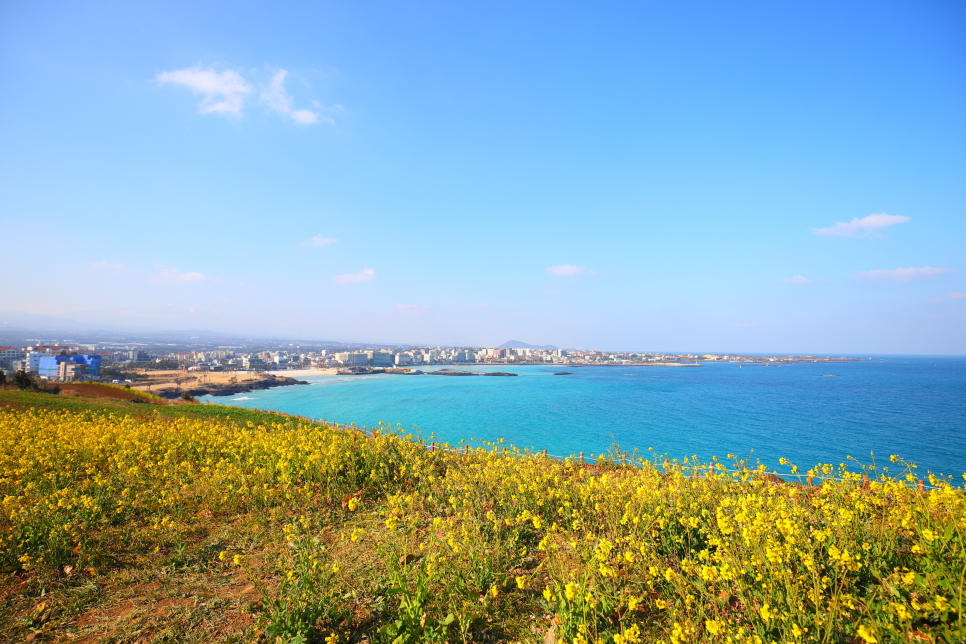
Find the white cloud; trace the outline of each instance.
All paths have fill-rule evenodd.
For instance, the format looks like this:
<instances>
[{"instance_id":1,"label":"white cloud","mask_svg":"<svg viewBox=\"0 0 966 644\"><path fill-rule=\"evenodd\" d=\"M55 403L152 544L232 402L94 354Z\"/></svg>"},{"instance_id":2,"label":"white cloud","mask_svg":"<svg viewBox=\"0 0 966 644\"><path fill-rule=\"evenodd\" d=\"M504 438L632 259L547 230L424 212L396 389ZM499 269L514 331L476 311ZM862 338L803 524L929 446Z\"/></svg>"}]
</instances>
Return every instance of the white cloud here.
<instances>
[{"instance_id":1,"label":"white cloud","mask_svg":"<svg viewBox=\"0 0 966 644\"><path fill-rule=\"evenodd\" d=\"M338 275L333 278L335 282L340 284L355 283L373 280L377 278L376 277L374 269L368 267L358 272Z\"/></svg>"},{"instance_id":2,"label":"white cloud","mask_svg":"<svg viewBox=\"0 0 966 644\"><path fill-rule=\"evenodd\" d=\"M302 109L298 110L294 110L290 116L297 124L304 125L311 125L321 120L330 124L334 124L334 121L328 117L306 109Z\"/></svg>"},{"instance_id":3,"label":"white cloud","mask_svg":"<svg viewBox=\"0 0 966 644\"><path fill-rule=\"evenodd\" d=\"M548 267L546 270L549 274L559 277L565 277L578 275L587 271L586 267L575 266L571 265L560 265Z\"/></svg>"},{"instance_id":4,"label":"white cloud","mask_svg":"<svg viewBox=\"0 0 966 644\"><path fill-rule=\"evenodd\" d=\"M966 293L950 292L951 293L947 293L947 297L957 299L966 299Z\"/></svg>"},{"instance_id":5,"label":"white cloud","mask_svg":"<svg viewBox=\"0 0 966 644\"><path fill-rule=\"evenodd\" d=\"M198 272L179 272L176 268L160 265L156 265L157 272L151 283L182 282L191 282L212 281L215 279Z\"/></svg>"},{"instance_id":6,"label":"white cloud","mask_svg":"<svg viewBox=\"0 0 966 644\"><path fill-rule=\"evenodd\" d=\"M801 275L797 275L790 278L786 278L781 280L781 282L786 283L798 285L804 285L812 283L812 281Z\"/></svg>"},{"instance_id":7,"label":"white cloud","mask_svg":"<svg viewBox=\"0 0 966 644\"><path fill-rule=\"evenodd\" d=\"M237 116L241 114L245 96L251 91L251 87L240 74L232 70L218 72L213 69L202 69L199 65L186 69L159 73L155 79L161 83L170 83L187 87L204 96L200 108L201 113L212 113Z\"/></svg>"},{"instance_id":8,"label":"white cloud","mask_svg":"<svg viewBox=\"0 0 966 644\"><path fill-rule=\"evenodd\" d=\"M316 235L306 242L302 242L302 246L324 246L338 243L338 239L325 237L321 235Z\"/></svg>"},{"instance_id":9,"label":"white cloud","mask_svg":"<svg viewBox=\"0 0 966 644\"><path fill-rule=\"evenodd\" d=\"M406 313L416 313L424 311L428 307L417 305L397 303L395 308L399 311Z\"/></svg>"},{"instance_id":10,"label":"white cloud","mask_svg":"<svg viewBox=\"0 0 966 644\"><path fill-rule=\"evenodd\" d=\"M925 266L923 267L913 267L885 270L862 271L855 274L858 277L877 280L908 282L916 280L934 278L940 275L957 272L952 269Z\"/></svg>"},{"instance_id":11,"label":"white cloud","mask_svg":"<svg viewBox=\"0 0 966 644\"><path fill-rule=\"evenodd\" d=\"M862 218L854 218L849 222L836 222L834 226L825 228L817 228L812 231L817 236L875 237L881 237L880 229L896 224L908 222L910 218L906 216L889 215L881 212L881 214L871 214Z\"/></svg>"},{"instance_id":12,"label":"white cloud","mask_svg":"<svg viewBox=\"0 0 966 644\"><path fill-rule=\"evenodd\" d=\"M288 74L288 70L280 70L274 74L268 87L262 91L260 99L264 102L272 109L283 114L289 114L293 108L293 97L285 90L284 83Z\"/></svg>"},{"instance_id":13,"label":"white cloud","mask_svg":"<svg viewBox=\"0 0 966 644\"><path fill-rule=\"evenodd\" d=\"M121 264L113 264L102 260L97 261L93 261L89 262L89 266L96 269L107 270L113 272L117 272L123 270L124 266Z\"/></svg>"},{"instance_id":14,"label":"white cloud","mask_svg":"<svg viewBox=\"0 0 966 644\"><path fill-rule=\"evenodd\" d=\"M311 125L322 119L333 124L332 119L307 109L294 110L294 99L285 88L285 80L289 72L285 70L279 70L274 75L268 87L261 92L261 100L278 113L288 116L296 123L302 125Z\"/></svg>"},{"instance_id":15,"label":"white cloud","mask_svg":"<svg viewBox=\"0 0 966 644\"><path fill-rule=\"evenodd\" d=\"M219 72L211 68L202 68L200 64L190 68L160 73L155 78L160 83L168 83L184 86L203 96L200 108L200 113L213 113L237 116L241 115L247 95L252 92L252 85L237 72L230 70ZM307 109L295 109L293 96L285 89L285 82L289 72L283 69L274 72L270 81L261 91L258 99L272 110L290 118L295 123L301 125L310 125L318 122L335 123L333 119L322 113L326 111L341 110L341 106L337 105L333 108L327 108L317 101L311 103L320 111L314 111Z\"/></svg>"}]
</instances>

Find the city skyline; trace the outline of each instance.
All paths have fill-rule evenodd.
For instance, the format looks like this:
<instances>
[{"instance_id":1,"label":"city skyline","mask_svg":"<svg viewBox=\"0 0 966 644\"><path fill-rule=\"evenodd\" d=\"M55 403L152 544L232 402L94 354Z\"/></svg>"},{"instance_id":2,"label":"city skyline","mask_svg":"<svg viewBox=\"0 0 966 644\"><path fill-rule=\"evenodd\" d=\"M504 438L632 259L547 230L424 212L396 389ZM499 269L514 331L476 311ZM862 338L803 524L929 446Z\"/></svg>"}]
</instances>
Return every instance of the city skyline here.
<instances>
[{"instance_id":1,"label":"city skyline","mask_svg":"<svg viewBox=\"0 0 966 644\"><path fill-rule=\"evenodd\" d=\"M62 328L169 332L199 329L256 337L308 338L404 345L492 346L511 337L553 346L713 353L966 354L966 184L966 9L954 2L821 3L797 7L753 3L653 5L506 4L465 7L433 2L366 6L336 1L308 7L149 2L123 8L107 3L38 5L16 0L0 8L0 81L8 91L0 113L0 216L7 241L0 297L0 328Z\"/></svg>"}]
</instances>

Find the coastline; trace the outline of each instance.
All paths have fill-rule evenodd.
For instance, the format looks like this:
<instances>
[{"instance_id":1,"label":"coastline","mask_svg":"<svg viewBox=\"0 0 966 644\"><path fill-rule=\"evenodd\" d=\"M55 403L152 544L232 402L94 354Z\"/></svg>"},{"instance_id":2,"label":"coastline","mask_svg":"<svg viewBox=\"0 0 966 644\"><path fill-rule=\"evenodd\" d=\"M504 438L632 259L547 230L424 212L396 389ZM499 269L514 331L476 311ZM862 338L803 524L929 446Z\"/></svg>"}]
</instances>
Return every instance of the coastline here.
<instances>
[{"instance_id":1,"label":"coastline","mask_svg":"<svg viewBox=\"0 0 966 644\"><path fill-rule=\"evenodd\" d=\"M131 385L130 389L152 394L169 400L178 398L185 394L192 397L209 395L214 396L228 396L260 390L296 385L306 385L310 383L287 376L277 376L273 374L267 374L261 377L252 377L239 381L236 377L205 380L195 377L169 381L165 378L160 382L150 382Z\"/></svg>"},{"instance_id":2,"label":"coastline","mask_svg":"<svg viewBox=\"0 0 966 644\"><path fill-rule=\"evenodd\" d=\"M325 369L300 369L280 370L268 371L264 373L280 377L297 377L314 376L337 375L338 368L327 368Z\"/></svg>"}]
</instances>

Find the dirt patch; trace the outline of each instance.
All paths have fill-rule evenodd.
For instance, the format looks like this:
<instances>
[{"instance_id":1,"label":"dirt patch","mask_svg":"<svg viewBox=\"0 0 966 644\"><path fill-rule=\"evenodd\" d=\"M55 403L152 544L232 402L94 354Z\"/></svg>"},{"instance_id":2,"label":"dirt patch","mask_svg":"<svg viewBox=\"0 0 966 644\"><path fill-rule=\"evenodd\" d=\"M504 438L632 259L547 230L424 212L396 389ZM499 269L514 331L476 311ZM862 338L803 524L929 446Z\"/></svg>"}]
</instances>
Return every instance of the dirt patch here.
<instances>
[{"instance_id":1,"label":"dirt patch","mask_svg":"<svg viewBox=\"0 0 966 644\"><path fill-rule=\"evenodd\" d=\"M123 401L131 401L135 399L141 402L155 404L165 404L165 401L161 401L153 397L145 395L139 391L111 386L99 383L60 383L60 395L77 396L92 399L103 399Z\"/></svg>"}]
</instances>

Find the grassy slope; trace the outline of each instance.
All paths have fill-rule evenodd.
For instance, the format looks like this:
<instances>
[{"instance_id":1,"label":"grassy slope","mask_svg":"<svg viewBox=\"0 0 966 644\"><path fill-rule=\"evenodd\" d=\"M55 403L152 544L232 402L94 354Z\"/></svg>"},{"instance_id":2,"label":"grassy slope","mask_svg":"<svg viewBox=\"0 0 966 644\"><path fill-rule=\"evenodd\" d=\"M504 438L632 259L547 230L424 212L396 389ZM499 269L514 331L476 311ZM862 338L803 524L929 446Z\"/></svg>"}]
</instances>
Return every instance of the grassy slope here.
<instances>
[{"instance_id":1,"label":"grassy slope","mask_svg":"<svg viewBox=\"0 0 966 644\"><path fill-rule=\"evenodd\" d=\"M156 417L209 419L215 421L230 423L239 423L296 422L296 418L279 413L216 405L158 404L133 403L120 400L99 399L95 400L26 391L8 391L0 391L0 409L5 408L13 410L35 409L82 412L122 414L142 418Z\"/></svg>"},{"instance_id":2,"label":"grassy slope","mask_svg":"<svg viewBox=\"0 0 966 644\"><path fill-rule=\"evenodd\" d=\"M241 569L213 569L205 564L228 543L266 542L263 522L256 516L238 515L225 522L225 517L197 516L178 540L157 546L157 551L135 552L117 546L115 559L102 568L49 575L5 575L0 588L0 641L117 642L247 642L257 638L261 630L255 624L263 598L260 590L270 593L275 587L270 576L258 591ZM289 423L298 420L277 413L215 405L156 405L103 399L95 400L26 391L0 391L0 411L32 409L132 416L138 418L196 418L224 424L230 427L248 423Z\"/></svg>"},{"instance_id":3,"label":"grassy slope","mask_svg":"<svg viewBox=\"0 0 966 644\"><path fill-rule=\"evenodd\" d=\"M367 641L377 626L408 618L391 588L405 585L408 601L420 605L401 628L415 643L445 634L452 642L542 641L553 614L570 644L581 641L577 626L590 626L586 641L615 642L614 633L634 623L646 630L636 641L726 641L711 631L721 627L744 629L741 641L818 641L790 635L793 622L828 635L823 641L859 643L856 626L867 623L879 641L949 641L964 630L960 610L942 610L932 598L941 593L955 601L960 571L966 569L962 491L948 490L928 500L894 487L881 494L858 483L808 488L685 476L686 470L641 472L615 466L590 467L479 451L463 457L396 440L357 440L358 434L325 430L279 414L212 405L155 405L0 390L0 417L35 410L80 413L75 441L72 425L51 444L82 454L79 459L64 458L63 477L75 464L96 461L80 433L120 431L107 446L124 443L123 417L145 421L128 429L156 428L126 453L127 465L111 462L80 473L76 492L101 471L112 468L121 486L140 486L136 504L108 521L95 518L59 551L40 534L48 562L9 566L0 585L0 641L239 642L263 638L263 625L296 616L331 629L342 631L342 641ZM810 598L785 596L801 585L790 573L806 575L801 556L816 558L831 581L807 624L796 615ZM726 502L754 517L751 540L733 545L715 514ZM731 582L716 577L729 563L748 568ZM897 614L896 602L922 609L904 622ZM863 561L829 558L831 544ZM57 527L64 519L33 515L36 525ZM801 530L822 529L822 544ZM441 623L450 611L457 621L446 629ZM737 558L709 560L714 550ZM584 589L596 594L590 605L583 598ZM121 495L111 487L106 504Z\"/></svg>"}]
</instances>

